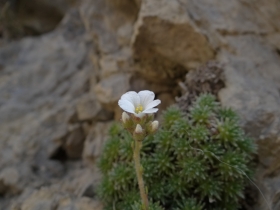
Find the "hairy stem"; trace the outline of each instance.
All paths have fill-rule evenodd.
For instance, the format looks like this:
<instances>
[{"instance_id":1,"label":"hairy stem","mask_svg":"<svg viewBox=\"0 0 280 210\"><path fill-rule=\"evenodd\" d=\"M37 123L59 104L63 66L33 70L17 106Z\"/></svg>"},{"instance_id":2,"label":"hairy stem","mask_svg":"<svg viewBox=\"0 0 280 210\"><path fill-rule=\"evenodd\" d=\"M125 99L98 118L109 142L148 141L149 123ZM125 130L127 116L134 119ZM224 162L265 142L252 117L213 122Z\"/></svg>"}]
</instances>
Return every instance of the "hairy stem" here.
<instances>
[{"instance_id":1,"label":"hairy stem","mask_svg":"<svg viewBox=\"0 0 280 210\"><path fill-rule=\"evenodd\" d=\"M140 163L140 153L142 145L142 141L139 141L135 140L134 154L134 158L135 166L137 177L140 193L141 198L143 206L144 206L144 210L148 210L148 198L146 193L145 190L144 182L143 177L143 171L142 167Z\"/></svg>"}]
</instances>

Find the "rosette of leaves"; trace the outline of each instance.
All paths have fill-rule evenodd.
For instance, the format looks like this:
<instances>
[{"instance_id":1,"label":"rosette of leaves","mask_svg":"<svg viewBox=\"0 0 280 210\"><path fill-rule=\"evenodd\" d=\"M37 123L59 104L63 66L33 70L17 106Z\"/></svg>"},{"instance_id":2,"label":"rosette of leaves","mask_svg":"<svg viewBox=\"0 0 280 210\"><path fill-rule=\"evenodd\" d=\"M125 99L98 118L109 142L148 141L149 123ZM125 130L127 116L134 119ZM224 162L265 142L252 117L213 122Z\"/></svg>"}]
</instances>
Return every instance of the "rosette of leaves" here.
<instances>
[{"instance_id":1,"label":"rosette of leaves","mask_svg":"<svg viewBox=\"0 0 280 210\"><path fill-rule=\"evenodd\" d=\"M251 139L247 137L238 124L238 117L232 109L222 108L212 95L202 94L191 106L187 114L174 107L170 107L163 113L161 129L153 136L147 136L143 142L141 162L143 166L145 183L148 189L148 196L150 200L150 210L184 210L221 209L234 210L240 207L240 201L244 196L244 189L248 181L247 176L251 178L252 174L250 167L252 156L256 149L255 145ZM103 178L99 188L99 194L105 205L105 209L115 210L141 210L140 199L133 162L132 144L133 140L130 134L116 123L110 130L110 136L105 146L99 164L100 169L103 174Z\"/></svg>"}]
</instances>

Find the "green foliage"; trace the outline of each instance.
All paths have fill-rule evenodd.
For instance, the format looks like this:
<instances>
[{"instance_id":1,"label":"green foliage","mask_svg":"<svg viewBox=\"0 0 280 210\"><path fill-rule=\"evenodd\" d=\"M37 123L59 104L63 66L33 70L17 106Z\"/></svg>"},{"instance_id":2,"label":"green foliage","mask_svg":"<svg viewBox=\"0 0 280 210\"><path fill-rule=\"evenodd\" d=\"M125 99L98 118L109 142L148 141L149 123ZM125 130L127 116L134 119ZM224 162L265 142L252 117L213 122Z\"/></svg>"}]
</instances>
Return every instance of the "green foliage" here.
<instances>
[{"instance_id":1,"label":"green foliage","mask_svg":"<svg viewBox=\"0 0 280 210\"><path fill-rule=\"evenodd\" d=\"M157 203L150 202L149 205L149 210L165 210ZM132 206L131 210L141 210L143 209L142 206L141 202L134 202L136 203Z\"/></svg>"},{"instance_id":2,"label":"green foliage","mask_svg":"<svg viewBox=\"0 0 280 210\"><path fill-rule=\"evenodd\" d=\"M150 210L191 210L214 209L236 209L240 208L239 201L244 196L243 191L248 178L243 174L252 175L249 165L252 155L256 150L255 145L251 139L246 136L238 124L238 118L235 112L227 108L221 108L212 95L204 94L197 99L190 108L187 115L175 107L170 107L163 114L162 128L153 136L146 137L143 143L141 163L144 169L144 178L148 191L148 196L150 200ZM137 182L134 170L132 146L133 140L130 134L119 125L114 125L110 131L110 135L99 162L99 166L104 176L99 189L99 194L108 210L142 210Z\"/></svg>"}]
</instances>

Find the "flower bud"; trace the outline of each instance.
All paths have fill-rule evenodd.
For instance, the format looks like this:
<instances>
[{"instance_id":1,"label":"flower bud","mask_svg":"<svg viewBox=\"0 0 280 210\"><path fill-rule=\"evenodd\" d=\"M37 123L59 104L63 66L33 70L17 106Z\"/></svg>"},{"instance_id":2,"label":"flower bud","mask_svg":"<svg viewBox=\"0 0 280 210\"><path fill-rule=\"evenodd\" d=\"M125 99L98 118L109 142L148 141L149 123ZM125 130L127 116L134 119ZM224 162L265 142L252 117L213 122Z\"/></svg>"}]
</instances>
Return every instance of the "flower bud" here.
<instances>
[{"instance_id":1,"label":"flower bud","mask_svg":"<svg viewBox=\"0 0 280 210\"><path fill-rule=\"evenodd\" d=\"M140 134L143 133L143 129L142 129L141 125L137 124L135 131L136 134Z\"/></svg>"},{"instance_id":2,"label":"flower bud","mask_svg":"<svg viewBox=\"0 0 280 210\"><path fill-rule=\"evenodd\" d=\"M133 136L136 141L143 141L143 138L144 140L146 134L145 133L145 132L140 124L137 124L137 125L134 131Z\"/></svg>"},{"instance_id":3,"label":"flower bud","mask_svg":"<svg viewBox=\"0 0 280 210\"><path fill-rule=\"evenodd\" d=\"M151 124L151 128L152 132L156 132L157 131L159 126L159 122L157 121L153 121Z\"/></svg>"},{"instance_id":4,"label":"flower bud","mask_svg":"<svg viewBox=\"0 0 280 210\"><path fill-rule=\"evenodd\" d=\"M125 112L123 112L122 115L122 122L125 123L130 119L130 116Z\"/></svg>"},{"instance_id":5,"label":"flower bud","mask_svg":"<svg viewBox=\"0 0 280 210\"><path fill-rule=\"evenodd\" d=\"M133 121L129 114L128 114L125 112L122 113L122 118L121 120L124 128L126 129L131 133L135 132L134 131L135 126Z\"/></svg>"},{"instance_id":6,"label":"flower bud","mask_svg":"<svg viewBox=\"0 0 280 210\"><path fill-rule=\"evenodd\" d=\"M154 122L149 122L149 123L146 128L147 132L147 134L153 134L157 131L159 126L159 122L157 121L152 121Z\"/></svg>"}]
</instances>

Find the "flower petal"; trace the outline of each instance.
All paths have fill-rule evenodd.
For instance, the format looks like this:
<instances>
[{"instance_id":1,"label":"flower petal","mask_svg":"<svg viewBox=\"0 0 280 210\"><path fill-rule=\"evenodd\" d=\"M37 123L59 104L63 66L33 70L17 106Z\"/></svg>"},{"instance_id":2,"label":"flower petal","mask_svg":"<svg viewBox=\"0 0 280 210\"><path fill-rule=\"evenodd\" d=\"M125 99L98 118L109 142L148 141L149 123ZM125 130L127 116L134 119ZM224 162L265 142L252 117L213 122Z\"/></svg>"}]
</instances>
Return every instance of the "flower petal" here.
<instances>
[{"instance_id":1,"label":"flower petal","mask_svg":"<svg viewBox=\"0 0 280 210\"><path fill-rule=\"evenodd\" d=\"M143 112L140 113L136 114L138 113L134 113L135 116L141 118L145 116L145 113Z\"/></svg>"},{"instance_id":2,"label":"flower petal","mask_svg":"<svg viewBox=\"0 0 280 210\"><path fill-rule=\"evenodd\" d=\"M151 102L148 104L147 105L145 108L145 110L147 110L153 108L161 103L162 102L158 99L156 100L155 100Z\"/></svg>"},{"instance_id":3,"label":"flower petal","mask_svg":"<svg viewBox=\"0 0 280 210\"><path fill-rule=\"evenodd\" d=\"M135 108L133 104L129 101L125 99L121 99L118 101L118 105L125 111L131 113L135 113Z\"/></svg>"},{"instance_id":4,"label":"flower petal","mask_svg":"<svg viewBox=\"0 0 280 210\"><path fill-rule=\"evenodd\" d=\"M121 100L123 99L128 101L132 103L134 106L135 107L139 105L140 103L140 98L138 94L134 91L130 91L126 93L121 96Z\"/></svg>"},{"instance_id":5,"label":"flower petal","mask_svg":"<svg viewBox=\"0 0 280 210\"><path fill-rule=\"evenodd\" d=\"M150 108L152 109L145 110L141 113L156 113L158 110L158 108Z\"/></svg>"},{"instance_id":6,"label":"flower petal","mask_svg":"<svg viewBox=\"0 0 280 210\"><path fill-rule=\"evenodd\" d=\"M141 91L137 94L140 96L140 100L141 104L144 108L145 110L145 108L148 104L154 100L155 96L154 92L146 90L142 91Z\"/></svg>"}]
</instances>

